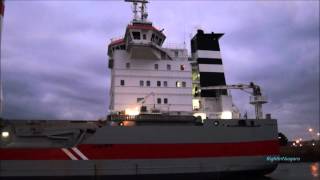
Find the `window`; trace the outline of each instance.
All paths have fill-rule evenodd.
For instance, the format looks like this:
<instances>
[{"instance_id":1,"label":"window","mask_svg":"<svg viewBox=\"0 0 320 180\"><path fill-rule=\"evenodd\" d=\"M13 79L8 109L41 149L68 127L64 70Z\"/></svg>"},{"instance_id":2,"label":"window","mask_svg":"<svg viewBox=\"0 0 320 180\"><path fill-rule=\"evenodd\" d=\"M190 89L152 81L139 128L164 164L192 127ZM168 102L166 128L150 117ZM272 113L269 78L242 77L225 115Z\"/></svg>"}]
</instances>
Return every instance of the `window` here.
<instances>
[{"instance_id":1,"label":"window","mask_svg":"<svg viewBox=\"0 0 320 180\"><path fill-rule=\"evenodd\" d=\"M167 70L171 70L171 65L169 64L167 64Z\"/></svg>"},{"instance_id":2,"label":"window","mask_svg":"<svg viewBox=\"0 0 320 180\"><path fill-rule=\"evenodd\" d=\"M138 98L137 99L137 103L141 102L145 99L140 97Z\"/></svg>"},{"instance_id":3,"label":"window","mask_svg":"<svg viewBox=\"0 0 320 180\"><path fill-rule=\"evenodd\" d=\"M121 80L120 83L121 86L124 86L125 85L125 81L123 80Z\"/></svg>"},{"instance_id":4,"label":"window","mask_svg":"<svg viewBox=\"0 0 320 180\"><path fill-rule=\"evenodd\" d=\"M152 34L151 41L154 41L155 36L156 35Z\"/></svg>"},{"instance_id":5,"label":"window","mask_svg":"<svg viewBox=\"0 0 320 180\"><path fill-rule=\"evenodd\" d=\"M159 69L159 65L157 64L154 65L155 70L158 70Z\"/></svg>"},{"instance_id":6,"label":"window","mask_svg":"<svg viewBox=\"0 0 320 180\"><path fill-rule=\"evenodd\" d=\"M160 87L161 85L161 81L157 81L157 86Z\"/></svg>"},{"instance_id":7,"label":"window","mask_svg":"<svg viewBox=\"0 0 320 180\"><path fill-rule=\"evenodd\" d=\"M151 84L149 80L147 81L146 82L146 86L148 86L148 88Z\"/></svg>"},{"instance_id":8,"label":"window","mask_svg":"<svg viewBox=\"0 0 320 180\"><path fill-rule=\"evenodd\" d=\"M137 40L141 39L140 36L140 32L132 32L133 39L139 39Z\"/></svg>"},{"instance_id":9,"label":"window","mask_svg":"<svg viewBox=\"0 0 320 180\"><path fill-rule=\"evenodd\" d=\"M178 51L174 51L175 55L175 57L178 57L179 53Z\"/></svg>"},{"instance_id":10,"label":"window","mask_svg":"<svg viewBox=\"0 0 320 180\"><path fill-rule=\"evenodd\" d=\"M167 81L164 81L163 84L164 87L167 87Z\"/></svg>"},{"instance_id":11,"label":"window","mask_svg":"<svg viewBox=\"0 0 320 180\"><path fill-rule=\"evenodd\" d=\"M164 104L168 104L168 99L166 98L164 98Z\"/></svg>"},{"instance_id":12,"label":"window","mask_svg":"<svg viewBox=\"0 0 320 180\"><path fill-rule=\"evenodd\" d=\"M180 65L180 70L183 71L185 70L185 66L184 65Z\"/></svg>"},{"instance_id":13,"label":"window","mask_svg":"<svg viewBox=\"0 0 320 180\"><path fill-rule=\"evenodd\" d=\"M183 81L182 83L182 87L186 87L186 82Z\"/></svg>"},{"instance_id":14,"label":"window","mask_svg":"<svg viewBox=\"0 0 320 180\"><path fill-rule=\"evenodd\" d=\"M182 87L182 83L180 81L176 81L176 87L180 87L178 88Z\"/></svg>"},{"instance_id":15,"label":"window","mask_svg":"<svg viewBox=\"0 0 320 180\"><path fill-rule=\"evenodd\" d=\"M157 104L161 104L161 98L157 98Z\"/></svg>"},{"instance_id":16,"label":"window","mask_svg":"<svg viewBox=\"0 0 320 180\"><path fill-rule=\"evenodd\" d=\"M146 40L146 34L143 34L143 39Z\"/></svg>"},{"instance_id":17,"label":"window","mask_svg":"<svg viewBox=\"0 0 320 180\"><path fill-rule=\"evenodd\" d=\"M160 38L157 42L157 43L160 47L161 43L161 39Z\"/></svg>"},{"instance_id":18,"label":"window","mask_svg":"<svg viewBox=\"0 0 320 180\"><path fill-rule=\"evenodd\" d=\"M163 52L161 52L161 59L166 59L166 54Z\"/></svg>"},{"instance_id":19,"label":"window","mask_svg":"<svg viewBox=\"0 0 320 180\"><path fill-rule=\"evenodd\" d=\"M144 81L142 80L140 80L140 86L144 86Z\"/></svg>"},{"instance_id":20,"label":"window","mask_svg":"<svg viewBox=\"0 0 320 180\"><path fill-rule=\"evenodd\" d=\"M126 63L126 68L129 69L130 67L130 63Z\"/></svg>"}]
</instances>

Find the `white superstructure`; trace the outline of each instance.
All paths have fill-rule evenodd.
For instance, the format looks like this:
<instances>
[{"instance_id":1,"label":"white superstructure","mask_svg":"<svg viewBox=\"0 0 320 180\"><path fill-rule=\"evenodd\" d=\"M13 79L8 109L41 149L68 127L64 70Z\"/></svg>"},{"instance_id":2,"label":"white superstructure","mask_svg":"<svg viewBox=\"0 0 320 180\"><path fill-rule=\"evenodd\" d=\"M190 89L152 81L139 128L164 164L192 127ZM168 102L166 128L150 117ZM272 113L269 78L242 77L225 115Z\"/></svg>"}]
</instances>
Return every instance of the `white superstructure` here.
<instances>
[{"instance_id":1,"label":"white superstructure","mask_svg":"<svg viewBox=\"0 0 320 180\"><path fill-rule=\"evenodd\" d=\"M110 108L111 112L123 112L130 115L137 115L143 107L146 113L161 113L180 114L192 114L192 71L190 63L188 59L187 49L175 49L163 48L162 45L165 39L163 32L155 28L151 23L147 21L145 16L138 17L137 10L137 4L139 1L134 3L134 19L127 27L125 35L123 38L111 42L109 46L109 66L111 73ZM141 1L142 6L145 8L145 1ZM141 12L141 14L146 14L146 12Z\"/></svg>"},{"instance_id":2,"label":"white superstructure","mask_svg":"<svg viewBox=\"0 0 320 180\"><path fill-rule=\"evenodd\" d=\"M188 57L187 49L162 48L166 37L162 30L157 29L147 19L148 14L146 11L146 0L125 0L133 3L133 19L126 29L125 35L121 38L116 40L112 40L108 47L109 65L111 72L110 104L109 109L111 113L133 115L137 115L140 113L163 113L177 115L190 115L199 116L203 119L241 119L239 110L233 103L231 94L225 89L209 89L206 87L220 87L226 85L224 70L219 44L219 39L224 35L220 33L205 33L200 29L191 40L191 53L192 57ZM262 118L262 112L258 118Z\"/></svg>"}]
</instances>

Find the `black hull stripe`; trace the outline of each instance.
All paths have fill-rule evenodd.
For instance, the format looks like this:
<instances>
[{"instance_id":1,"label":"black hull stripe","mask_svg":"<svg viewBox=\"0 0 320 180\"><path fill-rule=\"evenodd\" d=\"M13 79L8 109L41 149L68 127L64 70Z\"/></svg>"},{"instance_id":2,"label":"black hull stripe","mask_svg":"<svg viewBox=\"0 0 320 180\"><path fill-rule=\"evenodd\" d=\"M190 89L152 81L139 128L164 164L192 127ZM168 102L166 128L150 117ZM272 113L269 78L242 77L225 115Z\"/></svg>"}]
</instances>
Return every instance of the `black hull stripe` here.
<instances>
[{"instance_id":1,"label":"black hull stripe","mask_svg":"<svg viewBox=\"0 0 320 180\"><path fill-rule=\"evenodd\" d=\"M222 59L210 58L198 58L197 60L198 64L221 64L222 66Z\"/></svg>"},{"instance_id":2,"label":"black hull stripe","mask_svg":"<svg viewBox=\"0 0 320 180\"><path fill-rule=\"evenodd\" d=\"M25 176L20 177L16 176L12 177L1 177L2 180L41 180L45 179L50 180L88 180L105 179L130 180L148 180L150 179L161 180L165 179L170 180L174 180L181 179L185 180L204 179L208 180L225 178L223 179L238 179L255 180L261 178L263 179L265 174L268 174L272 172L276 169L278 164L273 164L257 169L238 171L230 171L198 173L191 173L169 174L153 174L145 175L141 174L133 175L117 175L103 176L99 175L93 176L39 176Z\"/></svg>"}]
</instances>

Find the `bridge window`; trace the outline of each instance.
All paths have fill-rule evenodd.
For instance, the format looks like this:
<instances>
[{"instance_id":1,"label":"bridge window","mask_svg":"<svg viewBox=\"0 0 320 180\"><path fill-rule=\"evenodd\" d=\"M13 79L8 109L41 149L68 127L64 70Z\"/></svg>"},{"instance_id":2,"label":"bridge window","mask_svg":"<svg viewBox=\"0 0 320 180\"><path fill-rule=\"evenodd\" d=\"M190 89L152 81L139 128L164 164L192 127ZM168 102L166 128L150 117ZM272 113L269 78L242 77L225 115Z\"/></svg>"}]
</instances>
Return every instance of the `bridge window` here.
<instances>
[{"instance_id":1,"label":"bridge window","mask_svg":"<svg viewBox=\"0 0 320 180\"><path fill-rule=\"evenodd\" d=\"M140 32L132 32L133 39L137 39L137 40L141 39L140 36Z\"/></svg>"},{"instance_id":2,"label":"bridge window","mask_svg":"<svg viewBox=\"0 0 320 180\"><path fill-rule=\"evenodd\" d=\"M152 34L151 41L154 41L155 35L156 34Z\"/></svg>"}]
</instances>

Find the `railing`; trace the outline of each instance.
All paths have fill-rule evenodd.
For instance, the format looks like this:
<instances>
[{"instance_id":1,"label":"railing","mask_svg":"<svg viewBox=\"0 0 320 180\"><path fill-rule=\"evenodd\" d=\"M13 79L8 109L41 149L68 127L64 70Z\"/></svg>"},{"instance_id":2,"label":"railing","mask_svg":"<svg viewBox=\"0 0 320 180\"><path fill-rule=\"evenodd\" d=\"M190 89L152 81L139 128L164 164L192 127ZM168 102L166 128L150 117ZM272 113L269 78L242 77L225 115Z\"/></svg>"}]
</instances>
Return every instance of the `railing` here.
<instances>
[{"instance_id":1,"label":"railing","mask_svg":"<svg viewBox=\"0 0 320 180\"><path fill-rule=\"evenodd\" d=\"M165 48L172 49L186 49L186 44L184 43L166 43L162 46Z\"/></svg>"},{"instance_id":2,"label":"railing","mask_svg":"<svg viewBox=\"0 0 320 180\"><path fill-rule=\"evenodd\" d=\"M250 102L251 104L260 103L267 103L267 96L250 96Z\"/></svg>"},{"instance_id":3,"label":"railing","mask_svg":"<svg viewBox=\"0 0 320 180\"><path fill-rule=\"evenodd\" d=\"M118 41L123 39L123 37L121 36L117 37L115 37L110 39L110 42L113 42Z\"/></svg>"}]
</instances>

